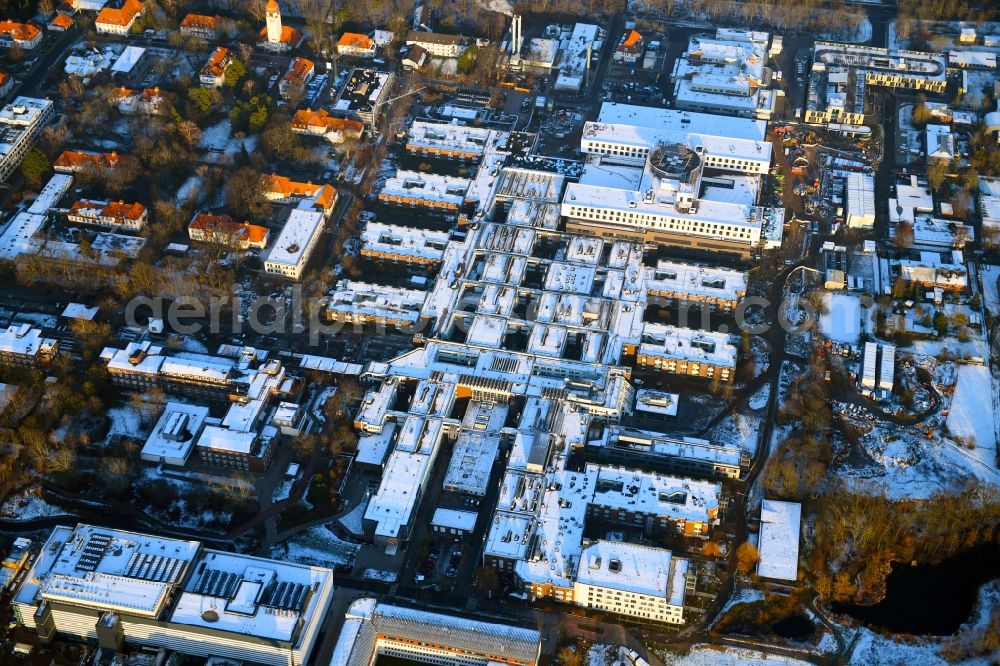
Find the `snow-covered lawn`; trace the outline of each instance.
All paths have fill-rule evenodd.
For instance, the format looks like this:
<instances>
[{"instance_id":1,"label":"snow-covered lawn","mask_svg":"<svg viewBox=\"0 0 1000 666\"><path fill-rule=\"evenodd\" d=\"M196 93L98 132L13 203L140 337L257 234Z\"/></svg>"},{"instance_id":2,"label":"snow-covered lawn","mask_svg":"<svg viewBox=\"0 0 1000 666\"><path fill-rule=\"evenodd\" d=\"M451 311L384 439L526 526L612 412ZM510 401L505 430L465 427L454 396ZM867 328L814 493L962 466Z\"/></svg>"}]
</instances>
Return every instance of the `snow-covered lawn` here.
<instances>
[{"instance_id":1,"label":"snow-covered lawn","mask_svg":"<svg viewBox=\"0 0 1000 666\"><path fill-rule=\"evenodd\" d=\"M926 499L939 492L952 491L972 475L989 484L997 484L1000 480L996 474L973 460L970 452L935 435L928 440L922 433L908 429L876 427L860 438L869 456L878 467L843 472L844 477L857 492L882 494L892 499Z\"/></svg>"},{"instance_id":2,"label":"snow-covered lawn","mask_svg":"<svg viewBox=\"0 0 1000 666\"><path fill-rule=\"evenodd\" d=\"M796 666L804 666L810 662L790 657L767 654L755 649L700 644L693 646L686 655L680 656L669 653L660 653L659 655L667 666L775 666L779 665Z\"/></svg>"},{"instance_id":3,"label":"snow-covered lawn","mask_svg":"<svg viewBox=\"0 0 1000 666\"><path fill-rule=\"evenodd\" d=\"M974 448L969 449L972 454L990 468L996 468L996 445L994 399L990 373L988 367L977 365L962 365L958 370L958 377L956 387L946 422L948 431L951 436L960 438Z\"/></svg>"},{"instance_id":4,"label":"snow-covered lawn","mask_svg":"<svg viewBox=\"0 0 1000 666\"><path fill-rule=\"evenodd\" d=\"M624 647L616 645L598 644L594 644L589 649L583 663L589 666L613 666L617 665L626 666L630 666L633 662L629 655L629 650Z\"/></svg>"},{"instance_id":5,"label":"snow-covered lawn","mask_svg":"<svg viewBox=\"0 0 1000 666\"><path fill-rule=\"evenodd\" d=\"M712 429L709 436L710 440L725 446L732 446L741 448L753 455L756 450L761 422L761 418L748 414L736 413L728 416Z\"/></svg>"},{"instance_id":6,"label":"snow-covered lawn","mask_svg":"<svg viewBox=\"0 0 1000 666\"><path fill-rule=\"evenodd\" d=\"M248 136L238 139L233 137L231 123L226 120L203 130L199 146L203 149L216 153L220 156L213 161L228 162L234 154L239 152L242 145L248 153L253 153L257 140L257 136ZM211 155L207 156L211 160Z\"/></svg>"},{"instance_id":7,"label":"snow-covered lawn","mask_svg":"<svg viewBox=\"0 0 1000 666\"><path fill-rule=\"evenodd\" d=\"M727 602L720 613L718 614L717 618L721 618L730 609L734 606L738 605L751 603L763 600L763 592L759 589L748 587L737 589Z\"/></svg>"},{"instance_id":8,"label":"snow-covered lawn","mask_svg":"<svg viewBox=\"0 0 1000 666\"><path fill-rule=\"evenodd\" d=\"M343 527L353 534L360 536L363 534L362 520L368 505L368 500L366 499L354 507L346 514L340 517L338 521Z\"/></svg>"},{"instance_id":9,"label":"snow-covered lawn","mask_svg":"<svg viewBox=\"0 0 1000 666\"><path fill-rule=\"evenodd\" d=\"M827 312L820 316L820 329L823 335L833 341L843 343L856 344L863 329L862 318L864 311L857 296L852 294L840 293L827 293L824 299Z\"/></svg>"},{"instance_id":10,"label":"snow-covered lawn","mask_svg":"<svg viewBox=\"0 0 1000 666\"><path fill-rule=\"evenodd\" d=\"M759 389L748 399L747 404L750 409L759 410L767 406L770 395L770 383L766 383Z\"/></svg>"},{"instance_id":11,"label":"snow-covered lawn","mask_svg":"<svg viewBox=\"0 0 1000 666\"><path fill-rule=\"evenodd\" d=\"M280 484L275 487L272 497L272 502L276 503L281 501L287 499L290 494L294 481L294 479L284 479Z\"/></svg>"},{"instance_id":12,"label":"snow-covered lawn","mask_svg":"<svg viewBox=\"0 0 1000 666\"><path fill-rule=\"evenodd\" d=\"M191 175L178 189L176 196L176 202L180 205L184 205L190 200L197 202L201 202L201 191L203 184L200 178L195 175Z\"/></svg>"},{"instance_id":13,"label":"snow-covered lawn","mask_svg":"<svg viewBox=\"0 0 1000 666\"><path fill-rule=\"evenodd\" d=\"M130 405L112 408L107 410L107 416L111 420L111 424L108 436L109 441L115 435L136 437L143 431L142 416Z\"/></svg>"},{"instance_id":14,"label":"snow-covered lawn","mask_svg":"<svg viewBox=\"0 0 1000 666\"><path fill-rule=\"evenodd\" d=\"M316 526L280 544L273 546L271 552L272 557L299 563L320 566L334 566L342 564L352 564L359 550L359 546L341 540L324 526Z\"/></svg>"},{"instance_id":15,"label":"snow-covered lawn","mask_svg":"<svg viewBox=\"0 0 1000 666\"><path fill-rule=\"evenodd\" d=\"M0 517L16 520L30 520L43 517L68 514L68 512L49 504L28 489L16 495L10 495L0 508Z\"/></svg>"}]
</instances>

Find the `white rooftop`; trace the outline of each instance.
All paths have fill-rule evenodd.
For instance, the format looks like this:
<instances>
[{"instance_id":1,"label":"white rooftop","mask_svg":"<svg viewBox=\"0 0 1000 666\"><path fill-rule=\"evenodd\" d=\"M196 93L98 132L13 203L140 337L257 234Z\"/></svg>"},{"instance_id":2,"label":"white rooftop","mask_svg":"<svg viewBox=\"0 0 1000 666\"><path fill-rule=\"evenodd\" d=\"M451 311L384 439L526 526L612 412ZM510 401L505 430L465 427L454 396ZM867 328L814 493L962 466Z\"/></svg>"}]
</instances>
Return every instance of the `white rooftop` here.
<instances>
[{"instance_id":1,"label":"white rooftop","mask_svg":"<svg viewBox=\"0 0 1000 666\"><path fill-rule=\"evenodd\" d=\"M467 192L471 183L469 179L413 171L399 170L394 176L386 180L381 189L380 195L420 200L435 203L444 203L456 206L460 206L464 203Z\"/></svg>"},{"instance_id":2,"label":"white rooftop","mask_svg":"<svg viewBox=\"0 0 1000 666\"><path fill-rule=\"evenodd\" d=\"M255 637L266 640L290 642L297 644L306 627L322 620L333 584L332 570L218 551L206 550L198 562L198 570L190 578L170 617L170 622Z\"/></svg>"},{"instance_id":3,"label":"white rooftop","mask_svg":"<svg viewBox=\"0 0 1000 666\"><path fill-rule=\"evenodd\" d=\"M490 475L499 450L500 442L500 434L463 431L455 442L453 451L443 484L446 490L480 496L486 496Z\"/></svg>"},{"instance_id":4,"label":"white rooftop","mask_svg":"<svg viewBox=\"0 0 1000 666\"><path fill-rule=\"evenodd\" d=\"M438 507L434 513L431 521L431 525L447 528L457 529L466 532L470 532L474 529L478 514L475 512Z\"/></svg>"},{"instance_id":5,"label":"white rooftop","mask_svg":"<svg viewBox=\"0 0 1000 666\"><path fill-rule=\"evenodd\" d=\"M610 102L606 102L602 104L596 123L604 125L624 125L658 130L664 132L676 132L728 138L734 140L758 142L765 142L766 122L718 115Z\"/></svg>"},{"instance_id":6,"label":"white rooftop","mask_svg":"<svg viewBox=\"0 0 1000 666\"><path fill-rule=\"evenodd\" d=\"M643 324L642 340L638 348L638 353L654 356L659 356L681 360L710 363L717 366L736 367L737 350L729 335L712 331L705 331L652 323Z\"/></svg>"},{"instance_id":7,"label":"white rooftop","mask_svg":"<svg viewBox=\"0 0 1000 666\"><path fill-rule=\"evenodd\" d=\"M576 579L578 583L609 589L664 598L672 605L683 606L684 584L687 561L673 558L670 550L629 543L599 540L590 544L582 550Z\"/></svg>"},{"instance_id":8,"label":"white rooftop","mask_svg":"<svg viewBox=\"0 0 1000 666\"><path fill-rule=\"evenodd\" d=\"M448 232L434 231L374 222L369 222L361 233L362 251L376 253L418 257L430 261L441 261L449 238Z\"/></svg>"},{"instance_id":9,"label":"white rooftop","mask_svg":"<svg viewBox=\"0 0 1000 666\"><path fill-rule=\"evenodd\" d=\"M801 511L801 505L797 503L764 499L762 503L760 533L758 546L759 558L757 572L760 577L792 581L797 580Z\"/></svg>"},{"instance_id":10,"label":"white rooftop","mask_svg":"<svg viewBox=\"0 0 1000 666\"><path fill-rule=\"evenodd\" d=\"M205 420L209 413L208 407L168 401L161 416L141 450L142 459L152 462L164 461L171 464L184 465L194 448L195 438L199 436Z\"/></svg>"},{"instance_id":11,"label":"white rooftop","mask_svg":"<svg viewBox=\"0 0 1000 666\"><path fill-rule=\"evenodd\" d=\"M265 260L271 263L292 266L297 266L306 259L304 255L311 242L322 229L324 221L323 211L300 208L293 208Z\"/></svg>"},{"instance_id":12,"label":"white rooftop","mask_svg":"<svg viewBox=\"0 0 1000 666\"><path fill-rule=\"evenodd\" d=\"M127 612L147 617L157 617L166 606L171 588L182 580L200 549L199 542L157 537L130 532L81 524L75 528L59 527L54 530L32 566L31 572L15 593L15 602L32 603L38 598L57 600L88 608Z\"/></svg>"}]
</instances>

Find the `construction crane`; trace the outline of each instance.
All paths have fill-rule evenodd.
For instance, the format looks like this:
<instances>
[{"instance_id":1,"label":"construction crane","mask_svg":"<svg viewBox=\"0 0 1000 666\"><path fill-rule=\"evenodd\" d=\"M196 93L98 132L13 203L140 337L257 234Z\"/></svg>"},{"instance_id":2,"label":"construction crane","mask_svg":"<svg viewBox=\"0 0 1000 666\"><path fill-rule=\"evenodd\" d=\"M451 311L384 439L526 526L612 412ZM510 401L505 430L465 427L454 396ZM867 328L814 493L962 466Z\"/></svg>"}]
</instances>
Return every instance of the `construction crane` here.
<instances>
[{"instance_id":1,"label":"construction crane","mask_svg":"<svg viewBox=\"0 0 1000 666\"><path fill-rule=\"evenodd\" d=\"M428 87L425 85L413 90L391 98L382 102L373 105L372 109L373 113L375 109L383 105L391 103L398 100L417 93Z\"/></svg>"}]
</instances>

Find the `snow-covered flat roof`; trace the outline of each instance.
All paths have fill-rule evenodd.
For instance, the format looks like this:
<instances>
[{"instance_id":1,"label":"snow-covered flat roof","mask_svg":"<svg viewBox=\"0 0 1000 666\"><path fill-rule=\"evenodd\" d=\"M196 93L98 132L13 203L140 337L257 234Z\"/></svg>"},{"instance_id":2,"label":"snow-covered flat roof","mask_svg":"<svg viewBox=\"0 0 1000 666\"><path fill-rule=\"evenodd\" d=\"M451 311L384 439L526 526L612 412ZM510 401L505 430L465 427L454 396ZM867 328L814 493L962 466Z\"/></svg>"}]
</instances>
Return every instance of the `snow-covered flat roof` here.
<instances>
[{"instance_id":1,"label":"snow-covered flat roof","mask_svg":"<svg viewBox=\"0 0 1000 666\"><path fill-rule=\"evenodd\" d=\"M816 41L814 49L816 62L843 67L850 67L877 72L884 72L888 76L936 81L944 81L947 75L947 60L945 54L925 52L892 50L885 48L861 45Z\"/></svg>"},{"instance_id":2,"label":"snow-covered flat roof","mask_svg":"<svg viewBox=\"0 0 1000 666\"><path fill-rule=\"evenodd\" d=\"M250 455L257 438L257 433L253 432L237 431L218 426L206 426L197 440L196 447L238 454Z\"/></svg>"},{"instance_id":3,"label":"snow-covered flat roof","mask_svg":"<svg viewBox=\"0 0 1000 666\"><path fill-rule=\"evenodd\" d=\"M488 347L499 348L506 334L507 324L504 318L482 315L476 315L469 326L466 339L468 343Z\"/></svg>"},{"instance_id":4,"label":"snow-covered flat roof","mask_svg":"<svg viewBox=\"0 0 1000 666\"><path fill-rule=\"evenodd\" d=\"M136 46L128 45L122 52L115 62L111 70L114 73L121 73L128 74L137 65L146 52L145 48Z\"/></svg>"},{"instance_id":5,"label":"snow-covered flat roof","mask_svg":"<svg viewBox=\"0 0 1000 666\"><path fill-rule=\"evenodd\" d=\"M638 354L707 363L724 367L736 367L737 349L731 340L731 336L719 332L698 330L653 323L643 324L642 340L638 347Z\"/></svg>"},{"instance_id":6,"label":"snow-covered flat roof","mask_svg":"<svg viewBox=\"0 0 1000 666\"><path fill-rule=\"evenodd\" d=\"M295 643L308 626L320 622L332 589L332 570L218 551L206 550L197 563L197 571L189 580L170 617L172 623L196 626L269 640Z\"/></svg>"},{"instance_id":7,"label":"snow-covered flat roof","mask_svg":"<svg viewBox=\"0 0 1000 666\"><path fill-rule=\"evenodd\" d=\"M563 174L513 166L505 166L500 175L500 181L496 190L496 196L502 198L510 198L518 202L525 202L529 201L542 203L546 202L553 203L558 201L565 183L566 178ZM507 223L511 223L509 216Z\"/></svg>"},{"instance_id":8,"label":"snow-covered flat roof","mask_svg":"<svg viewBox=\"0 0 1000 666\"><path fill-rule=\"evenodd\" d=\"M595 278L595 271L594 267L559 262L555 262L549 265L544 284L544 290L586 294L590 292Z\"/></svg>"},{"instance_id":9,"label":"snow-covered flat roof","mask_svg":"<svg viewBox=\"0 0 1000 666\"><path fill-rule=\"evenodd\" d=\"M506 224L490 223L485 228L478 240L478 247L494 252L506 252L518 254L530 254L534 245L536 233L533 229L522 227L517 227Z\"/></svg>"},{"instance_id":10,"label":"snow-covered flat roof","mask_svg":"<svg viewBox=\"0 0 1000 666\"><path fill-rule=\"evenodd\" d=\"M37 601L38 596L88 608L123 611L148 617L157 617L165 606L172 587L181 581L200 549L200 542L157 537L125 531L80 524L74 528L60 527L54 530L33 565L30 573L15 594L15 601L28 604Z\"/></svg>"},{"instance_id":11,"label":"snow-covered flat roof","mask_svg":"<svg viewBox=\"0 0 1000 666\"><path fill-rule=\"evenodd\" d=\"M424 291L404 289L382 285L341 279L327 305L328 312L344 316L354 317L360 315L373 318L380 318L413 322L417 321L427 295Z\"/></svg>"},{"instance_id":12,"label":"snow-covered flat roof","mask_svg":"<svg viewBox=\"0 0 1000 666\"><path fill-rule=\"evenodd\" d=\"M481 157L495 132L489 129L456 124L426 122L417 120L412 123L407 133L406 146L408 150L420 150L427 149L449 151Z\"/></svg>"},{"instance_id":13,"label":"snow-covered flat roof","mask_svg":"<svg viewBox=\"0 0 1000 666\"><path fill-rule=\"evenodd\" d=\"M636 397L635 410L657 413L669 416L677 416L679 401L679 394L665 392L652 389L639 389L636 393Z\"/></svg>"},{"instance_id":14,"label":"snow-covered flat roof","mask_svg":"<svg viewBox=\"0 0 1000 666\"><path fill-rule=\"evenodd\" d=\"M592 503L604 507L665 517L670 519L709 523L712 519L712 511L717 508L721 485L716 483L609 466L591 465L587 465L587 470L595 475L595 490Z\"/></svg>"},{"instance_id":15,"label":"snow-covered flat roof","mask_svg":"<svg viewBox=\"0 0 1000 666\"><path fill-rule=\"evenodd\" d=\"M371 390L366 393L355 420L367 425L371 429L377 429L385 423L387 411L395 404L399 389L399 382L394 379L390 379L381 383L376 390Z\"/></svg>"},{"instance_id":16,"label":"snow-covered flat roof","mask_svg":"<svg viewBox=\"0 0 1000 666\"><path fill-rule=\"evenodd\" d=\"M493 517L484 547L484 556L518 560L525 558L530 538L533 532L533 519L530 515L501 511L497 511Z\"/></svg>"},{"instance_id":17,"label":"snow-covered flat roof","mask_svg":"<svg viewBox=\"0 0 1000 666\"><path fill-rule=\"evenodd\" d=\"M427 230L373 222L368 222L361 234L362 252L390 255L412 256L431 261L441 261L449 240L448 232Z\"/></svg>"},{"instance_id":18,"label":"snow-covered flat roof","mask_svg":"<svg viewBox=\"0 0 1000 666\"><path fill-rule=\"evenodd\" d=\"M380 192L380 196L397 197L439 203L444 203L459 206L465 201L466 195L471 183L469 179L413 171L399 170L394 176L386 180Z\"/></svg>"},{"instance_id":19,"label":"snow-covered flat roof","mask_svg":"<svg viewBox=\"0 0 1000 666\"><path fill-rule=\"evenodd\" d=\"M53 101L46 99L20 96L0 109L0 125L17 126L30 126L35 124L39 118L53 106Z\"/></svg>"},{"instance_id":20,"label":"snow-covered flat roof","mask_svg":"<svg viewBox=\"0 0 1000 666\"><path fill-rule=\"evenodd\" d=\"M422 380L418 383L410 404L409 413L417 415L445 417L449 415L455 396L455 384L447 381L434 381Z\"/></svg>"},{"instance_id":21,"label":"snow-covered flat roof","mask_svg":"<svg viewBox=\"0 0 1000 666\"><path fill-rule=\"evenodd\" d=\"M610 102L603 102L598 116L597 123L612 125L628 125L647 128L655 128L668 132L680 132L705 135L757 142L765 141L766 129L766 121L745 119L711 114Z\"/></svg>"},{"instance_id":22,"label":"snow-covered flat roof","mask_svg":"<svg viewBox=\"0 0 1000 666\"><path fill-rule=\"evenodd\" d=\"M608 589L663 598L673 605L683 606L684 585L680 586L679 598L675 598L673 578L678 574L673 565L674 559L670 550L629 543L599 540L592 543L582 550L576 578L577 583ZM683 571L679 576L683 583Z\"/></svg>"},{"instance_id":23,"label":"snow-covered flat roof","mask_svg":"<svg viewBox=\"0 0 1000 666\"><path fill-rule=\"evenodd\" d=\"M443 484L446 490L481 496L486 495L490 475L499 450L500 442L500 434L462 431L456 441Z\"/></svg>"},{"instance_id":24,"label":"snow-covered flat roof","mask_svg":"<svg viewBox=\"0 0 1000 666\"><path fill-rule=\"evenodd\" d=\"M209 413L208 407L168 401L161 416L141 450L142 459L153 462L163 461L172 464L184 465L194 447L195 439L200 433L205 420Z\"/></svg>"},{"instance_id":25,"label":"snow-covered flat roof","mask_svg":"<svg viewBox=\"0 0 1000 666\"><path fill-rule=\"evenodd\" d=\"M540 634L534 630L493 622L483 622L460 617L389 605L379 603L369 617L371 624L378 635L397 637L418 643L446 646L464 656L469 655L483 656L501 655L520 664L530 664L536 662L540 647Z\"/></svg>"},{"instance_id":26,"label":"snow-covered flat roof","mask_svg":"<svg viewBox=\"0 0 1000 666\"><path fill-rule=\"evenodd\" d=\"M286 222L267 255L266 262L274 264L296 266L309 258L305 254L310 247L318 233L322 230L325 218L322 211L299 208L295 208L291 212Z\"/></svg>"},{"instance_id":27,"label":"snow-covered flat roof","mask_svg":"<svg viewBox=\"0 0 1000 666\"><path fill-rule=\"evenodd\" d=\"M995 227L1000 226L1000 178L995 178L979 177L979 198L980 208L984 226L991 227Z\"/></svg>"},{"instance_id":28,"label":"snow-covered flat roof","mask_svg":"<svg viewBox=\"0 0 1000 666\"><path fill-rule=\"evenodd\" d=\"M527 351L536 355L560 358L567 342L568 336L568 329L562 326L542 323L535 323L531 331L527 346Z\"/></svg>"},{"instance_id":29,"label":"snow-covered flat roof","mask_svg":"<svg viewBox=\"0 0 1000 666\"><path fill-rule=\"evenodd\" d=\"M403 420L398 432L395 445L395 451L421 453L427 455L435 451L442 435L442 420L438 418L427 418L414 414L408 414Z\"/></svg>"},{"instance_id":30,"label":"snow-covered flat roof","mask_svg":"<svg viewBox=\"0 0 1000 666\"><path fill-rule=\"evenodd\" d=\"M746 272L711 266L689 264L666 260L659 260L654 268L645 268L645 285L647 292L668 292L687 295L698 298L710 298L731 301L738 301L746 291Z\"/></svg>"},{"instance_id":31,"label":"snow-covered flat roof","mask_svg":"<svg viewBox=\"0 0 1000 666\"><path fill-rule=\"evenodd\" d=\"M396 425L390 421L385 426L379 434L364 434L359 437L357 445L357 454L354 462L376 466L381 466L385 460L392 443Z\"/></svg>"},{"instance_id":32,"label":"snow-covered flat roof","mask_svg":"<svg viewBox=\"0 0 1000 666\"><path fill-rule=\"evenodd\" d=\"M0 353L29 357L34 357L42 353L54 350L57 344L55 339L43 337L41 329L32 327L28 324L11 324L8 328L0 331Z\"/></svg>"},{"instance_id":33,"label":"snow-covered flat roof","mask_svg":"<svg viewBox=\"0 0 1000 666\"><path fill-rule=\"evenodd\" d=\"M559 222L560 208L557 197L552 201L541 201L525 199L517 199L512 202L506 223L548 229L556 229ZM559 187L559 196L562 192L562 187Z\"/></svg>"},{"instance_id":34,"label":"snow-covered flat roof","mask_svg":"<svg viewBox=\"0 0 1000 666\"><path fill-rule=\"evenodd\" d=\"M757 572L760 577L792 581L797 580L799 542L800 534L801 505L798 503L764 499L762 503L760 531L758 546L759 556Z\"/></svg>"},{"instance_id":35,"label":"snow-covered flat roof","mask_svg":"<svg viewBox=\"0 0 1000 666\"><path fill-rule=\"evenodd\" d=\"M653 454L715 463L739 467L741 459L741 449L737 447L717 445L709 441L691 437L677 438L661 433L618 426L613 426L608 429L609 436L605 444Z\"/></svg>"},{"instance_id":36,"label":"snow-covered flat roof","mask_svg":"<svg viewBox=\"0 0 1000 666\"><path fill-rule=\"evenodd\" d=\"M432 518L431 524L435 526L460 530L466 532L470 532L474 529L478 514L475 512L438 507L435 511Z\"/></svg>"},{"instance_id":37,"label":"snow-covered flat roof","mask_svg":"<svg viewBox=\"0 0 1000 666\"><path fill-rule=\"evenodd\" d=\"M662 203L655 199L648 201L638 190L620 189L576 183L572 183L567 186L562 206L563 214L573 218L572 207L576 206L600 210L620 211L630 214L643 214L655 217L663 217L682 222L689 222L692 228L687 233L733 239L720 231L713 231L710 225L719 225L720 229L736 226L746 227L750 233L747 243L759 241L760 231L764 222L764 209L756 207L709 200L700 200L696 212L681 211L672 202Z\"/></svg>"},{"instance_id":38,"label":"snow-covered flat roof","mask_svg":"<svg viewBox=\"0 0 1000 666\"><path fill-rule=\"evenodd\" d=\"M426 454L403 451L393 451L386 462L378 490L370 499L364 518L376 522L375 535L394 539L399 536L402 528L409 522L434 457Z\"/></svg>"}]
</instances>

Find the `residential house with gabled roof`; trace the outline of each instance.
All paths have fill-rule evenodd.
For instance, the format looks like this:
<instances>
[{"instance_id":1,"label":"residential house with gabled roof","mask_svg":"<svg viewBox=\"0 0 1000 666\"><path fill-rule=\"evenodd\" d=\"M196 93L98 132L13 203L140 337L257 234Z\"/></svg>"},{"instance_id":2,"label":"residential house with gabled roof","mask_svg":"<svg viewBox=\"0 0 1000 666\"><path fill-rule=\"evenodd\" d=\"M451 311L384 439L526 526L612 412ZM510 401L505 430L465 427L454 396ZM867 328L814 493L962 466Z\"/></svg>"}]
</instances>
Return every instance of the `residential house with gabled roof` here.
<instances>
[{"instance_id":1,"label":"residential house with gabled roof","mask_svg":"<svg viewBox=\"0 0 1000 666\"><path fill-rule=\"evenodd\" d=\"M314 110L307 108L296 112L291 120L291 128L293 132L323 137L332 143L337 144L343 143L347 138L356 138L361 136L364 126L361 122L347 118L332 116L324 109Z\"/></svg>"},{"instance_id":2,"label":"residential house with gabled roof","mask_svg":"<svg viewBox=\"0 0 1000 666\"><path fill-rule=\"evenodd\" d=\"M117 8L111 7L105 7L99 12L95 22L96 32L110 34L128 34L143 13L145 8L140 0L125 0L121 7Z\"/></svg>"}]
</instances>

